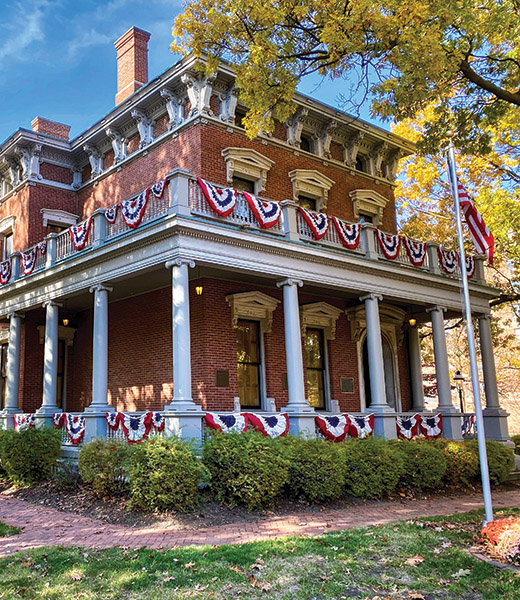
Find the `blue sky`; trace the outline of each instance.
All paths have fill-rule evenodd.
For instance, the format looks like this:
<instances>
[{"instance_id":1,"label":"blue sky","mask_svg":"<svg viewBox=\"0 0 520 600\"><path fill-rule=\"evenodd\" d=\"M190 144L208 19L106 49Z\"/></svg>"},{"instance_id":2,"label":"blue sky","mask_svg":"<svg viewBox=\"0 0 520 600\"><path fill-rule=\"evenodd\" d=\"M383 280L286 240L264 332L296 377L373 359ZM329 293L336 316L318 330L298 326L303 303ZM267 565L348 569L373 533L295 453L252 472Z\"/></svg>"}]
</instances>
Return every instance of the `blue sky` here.
<instances>
[{"instance_id":1,"label":"blue sky","mask_svg":"<svg viewBox=\"0 0 520 600\"><path fill-rule=\"evenodd\" d=\"M0 143L20 127L30 128L30 122L37 115L71 125L73 138L113 108L116 89L116 56L113 42L133 24L152 33L149 45L149 78L157 76L179 59L169 51L172 25L175 17L182 9L182 2L177 0L112 0L104 2L90 0L0 0ZM340 80L323 83L317 87L318 79L310 79L301 84L301 91L331 105L338 105L338 99L346 84ZM368 119L368 113L363 111L363 118Z\"/></svg>"}]
</instances>

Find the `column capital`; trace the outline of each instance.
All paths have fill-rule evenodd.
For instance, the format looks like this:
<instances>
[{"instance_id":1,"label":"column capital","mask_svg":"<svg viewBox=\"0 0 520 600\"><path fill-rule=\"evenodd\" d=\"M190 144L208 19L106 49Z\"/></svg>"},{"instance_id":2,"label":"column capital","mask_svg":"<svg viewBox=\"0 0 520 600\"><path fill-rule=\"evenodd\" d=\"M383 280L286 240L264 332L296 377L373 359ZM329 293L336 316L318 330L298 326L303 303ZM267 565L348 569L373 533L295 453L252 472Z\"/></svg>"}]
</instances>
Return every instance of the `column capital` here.
<instances>
[{"instance_id":1,"label":"column capital","mask_svg":"<svg viewBox=\"0 0 520 600\"><path fill-rule=\"evenodd\" d=\"M63 305L62 303L54 301L55 300L49 300L45 302L42 305L43 308L48 308L46 307L50 306L62 307Z\"/></svg>"},{"instance_id":2,"label":"column capital","mask_svg":"<svg viewBox=\"0 0 520 600\"><path fill-rule=\"evenodd\" d=\"M359 297L359 300L363 302L363 301L370 300L376 300L380 302L384 301L383 300L383 296L379 294L373 293L369 293L367 294Z\"/></svg>"},{"instance_id":3,"label":"column capital","mask_svg":"<svg viewBox=\"0 0 520 600\"><path fill-rule=\"evenodd\" d=\"M174 267L179 267L183 265L187 265L190 269L195 267L195 263L192 259L184 258L179 257L172 260L168 261L164 264L167 269L170 269Z\"/></svg>"},{"instance_id":4,"label":"column capital","mask_svg":"<svg viewBox=\"0 0 520 600\"><path fill-rule=\"evenodd\" d=\"M7 318L10 319L13 317L18 317L22 319L26 316L25 315L21 313L15 312L17 311L14 311L7 313Z\"/></svg>"},{"instance_id":5,"label":"column capital","mask_svg":"<svg viewBox=\"0 0 520 600\"><path fill-rule=\"evenodd\" d=\"M298 279L290 278L286 278L286 279L276 282L276 287L281 288L285 286L292 286L297 285L295 286L302 287L303 285L303 281Z\"/></svg>"},{"instance_id":6,"label":"column capital","mask_svg":"<svg viewBox=\"0 0 520 600\"><path fill-rule=\"evenodd\" d=\"M100 283L90 287L89 290L90 293L102 291L111 292L114 290L111 286L107 286Z\"/></svg>"},{"instance_id":7,"label":"column capital","mask_svg":"<svg viewBox=\"0 0 520 600\"><path fill-rule=\"evenodd\" d=\"M478 320L485 320L491 322L492 317L491 314L492 313L484 313L480 315L477 316Z\"/></svg>"},{"instance_id":8,"label":"column capital","mask_svg":"<svg viewBox=\"0 0 520 600\"><path fill-rule=\"evenodd\" d=\"M436 311L445 312L447 312L447 308L443 306L439 305L436 305L425 309L425 312L428 313Z\"/></svg>"}]
</instances>

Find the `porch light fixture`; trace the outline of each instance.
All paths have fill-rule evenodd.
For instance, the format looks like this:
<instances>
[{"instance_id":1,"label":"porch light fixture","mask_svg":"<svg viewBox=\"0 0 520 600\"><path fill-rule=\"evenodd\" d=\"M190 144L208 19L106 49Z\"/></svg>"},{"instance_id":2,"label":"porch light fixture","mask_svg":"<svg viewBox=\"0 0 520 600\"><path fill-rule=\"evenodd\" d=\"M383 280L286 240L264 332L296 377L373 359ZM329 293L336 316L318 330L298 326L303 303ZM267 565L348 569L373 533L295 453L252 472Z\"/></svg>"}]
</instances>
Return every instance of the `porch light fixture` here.
<instances>
[{"instance_id":1,"label":"porch light fixture","mask_svg":"<svg viewBox=\"0 0 520 600\"><path fill-rule=\"evenodd\" d=\"M67 327L69 324L69 319L63 319L63 321L62 321L64 326Z\"/></svg>"},{"instance_id":2,"label":"porch light fixture","mask_svg":"<svg viewBox=\"0 0 520 600\"><path fill-rule=\"evenodd\" d=\"M414 318L410 318L409 320L409 324L411 327L415 327L416 323L416 319Z\"/></svg>"},{"instance_id":3,"label":"porch light fixture","mask_svg":"<svg viewBox=\"0 0 520 600\"><path fill-rule=\"evenodd\" d=\"M456 370L454 374L453 379L457 388L459 399L460 409L463 414L465 412L464 391L464 387L465 378L462 374L460 370Z\"/></svg>"},{"instance_id":4,"label":"porch light fixture","mask_svg":"<svg viewBox=\"0 0 520 600\"><path fill-rule=\"evenodd\" d=\"M196 294L199 296L201 296L203 292L203 286L201 285L195 287Z\"/></svg>"}]
</instances>

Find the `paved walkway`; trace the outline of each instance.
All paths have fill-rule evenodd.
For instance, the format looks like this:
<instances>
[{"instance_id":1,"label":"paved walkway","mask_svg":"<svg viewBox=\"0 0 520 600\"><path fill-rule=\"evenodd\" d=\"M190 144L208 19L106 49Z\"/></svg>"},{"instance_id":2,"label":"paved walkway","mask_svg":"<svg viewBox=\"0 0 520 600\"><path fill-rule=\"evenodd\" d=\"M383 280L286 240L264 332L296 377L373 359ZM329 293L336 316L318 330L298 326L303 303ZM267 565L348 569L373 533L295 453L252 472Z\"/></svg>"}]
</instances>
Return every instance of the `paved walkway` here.
<instances>
[{"instance_id":1,"label":"paved walkway","mask_svg":"<svg viewBox=\"0 0 520 600\"><path fill-rule=\"evenodd\" d=\"M63 512L0 495L0 521L24 530L20 535L0 538L0 557L16 551L53 545L98 548L118 547L163 549L192 545L213 545L242 543L295 535L317 535L335 530L387 523L392 521L470 511L484 506L479 493L467 496L439 498L428 500L408 500L401 502L381 502L342 509L330 509L318 512L289 514L284 516L264 518L254 522L245 522L197 530L177 530L127 527L107 524L98 520ZM495 508L520 506L520 489L493 493L493 503Z\"/></svg>"}]
</instances>

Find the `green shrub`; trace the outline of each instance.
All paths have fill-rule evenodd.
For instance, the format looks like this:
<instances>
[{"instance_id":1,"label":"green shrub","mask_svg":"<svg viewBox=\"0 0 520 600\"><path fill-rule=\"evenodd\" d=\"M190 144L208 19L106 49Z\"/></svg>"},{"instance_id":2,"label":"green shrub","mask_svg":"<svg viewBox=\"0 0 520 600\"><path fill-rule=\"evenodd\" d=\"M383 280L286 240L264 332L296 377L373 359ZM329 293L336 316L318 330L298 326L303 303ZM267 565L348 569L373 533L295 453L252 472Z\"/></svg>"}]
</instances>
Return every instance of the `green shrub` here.
<instances>
[{"instance_id":1,"label":"green shrub","mask_svg":"<svg viewBox=\"0 0 520 600\"><path fill-rule=\"evenodd\" d=\"M446 472L447 464L442 449L436 446L429 441L425 440L394 440L390 443L402 454L403 460L403 468L400 477L400 483L405 486L420 491L434 489L439 486Z\"/></svg>"},{"instance_id":2,"label":"green shrub","mask_svg":"<svg viewBox=\"0 0 520 600\"><path fill-rule=\"evenodd\" d=\"M343 450L345 458L345 489L348 494L363 498L375 498L393 492L397 486L403 467L403 460L402 455L395 446L380 438L372 437L366 439L350 439L340 445Z\"/></svg>"},{"instance_id":3,"label":"green shrub","mask_svg":"<svg viewBox=\"0 0 520 600\"><path fill-rule=\"evenodd\" d=\"M134 449L124 441L106 440L95 440L81 447L78 460L80 476L83 481L91 486L95 495L101 498L124 493L128 491L128 473L129 459Z\"/></svg>"},{"instance_id":4,"label":"green shrub","mask_svg":"<svg viewBox=\"0 0 520 600\"><path fill-rule=\"evenodd\" d=\"M343 491L345 475L345 461L344 454L338 444L334 444L328 441L320 439L304 439L293 437L284 441L286 455L289 461L289 476L287 487L289 495L312 502L323 502L339 498Z\"/></svg>"},{"instance_id":5,"label":"green shrub","mask_svg":"<svg viewBox=\"0 0 520 600\"><path fill-rule=\"evenodd\" d=\"M475 481L478 475L478 470L479 466L478 459L468 446L462 442L442 438L438 438L432 442L436 447L441 449L445 457L447 466L445 475L443 480L445 484L460 487L464 487L471 486Z\"/></svg>"},{"instance_id":6,"label":"green shrub","mask_svg":"<svg viewBox=\"0 0 520 600\"><path fill-rule=\"evenodd\" d=\"M509 448L499 442L491 440L486 440L486 445L490 482L495 485L502 484L508 477L514 466L514 452ZM478 444L478 440L469 440L464 443L475 455L479 461Z\"/></svg>"},{"instance_id":7,"label":"green shrub","mask_svg":"<svg viewBox=\"0 0 520 600\"><path fill-rule=\"evenodd\" d=\"M515 449L514 450L515 454L520 454L520 435L514 435L510 437L512 438L511 439L515 445Z\"/></svg>"},{"instance_id":8,"label":"green shrub","mask_svg":"<svg viewBox=\"0 0 520 600\"><path fill-rule=\"evenodd\" d=\"M12 430L3 431L1 436L0 449L0 462L9 479L15 484L32 484L50 478L61 452L61 441L60 434L52 428L31 428L20 432Z\"/></svg>"},{"instance_id":9,"label":"green shrub","mask_svg":"<svg viewBox=\"0 0 520 600\"><path fill-rule=\"evenodd\" d=\"M286 440L273 439L263 436L257 432L236 433L224 434L216 431L204 444L203 460L210 474L212 488L218 502L225 502L232 506L244 504L249 510L269 506L282 489L288 478L289 461L280 447Z\"/></svg>"},{"instance_id":10,"label":"green shrub","mask_svg":"<svg viewBox=\"0 0 520 600\"><path fill-rule=\"evenodd\" d=\"M199 494L198 487L202 479L202 465L189 445L179 440L169 439L152 438L136 447L131 459L130 474L130 495L132 508L155 510L175 510L181 512L185 512L197 506L199 502Z\"/></svg>"}]
</instances>

